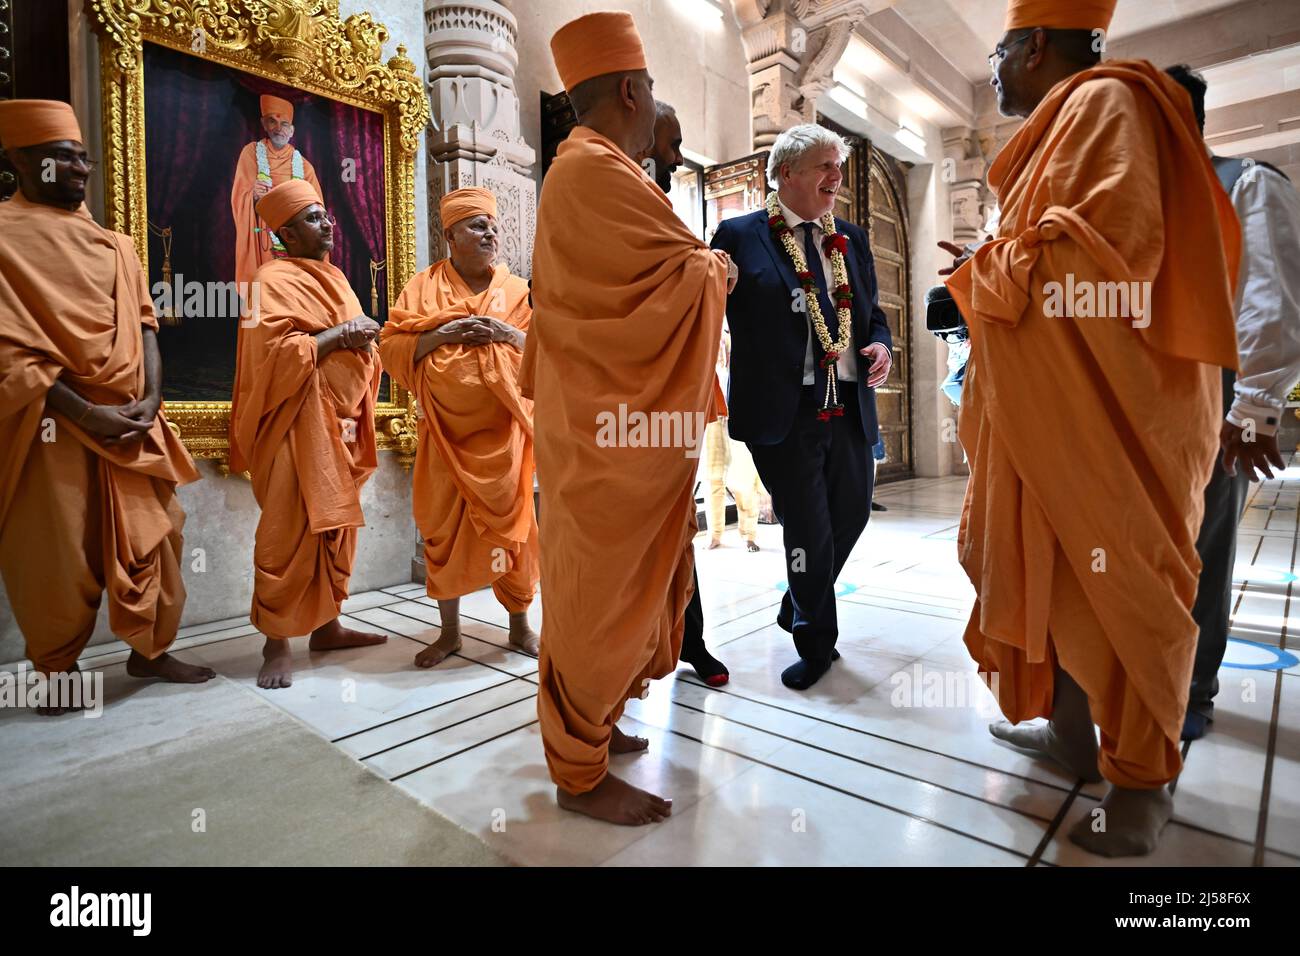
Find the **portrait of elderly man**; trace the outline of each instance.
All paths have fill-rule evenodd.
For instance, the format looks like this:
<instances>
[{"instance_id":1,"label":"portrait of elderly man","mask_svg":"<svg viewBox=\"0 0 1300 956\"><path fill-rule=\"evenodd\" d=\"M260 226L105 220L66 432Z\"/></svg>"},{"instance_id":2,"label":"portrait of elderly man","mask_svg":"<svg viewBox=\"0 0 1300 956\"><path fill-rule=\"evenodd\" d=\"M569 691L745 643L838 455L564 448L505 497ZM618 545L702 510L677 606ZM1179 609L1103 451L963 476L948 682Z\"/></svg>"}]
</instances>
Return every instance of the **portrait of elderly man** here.
<instances>
[{"instance_id":1,"label":"portrait of elderly man","mask_svg":"<svg viewBox=\"0 0 1300 956\"><path fill-rule=\"evenodd\" d=\"M728 252L739 268L739 279L727 302L727 321L732 335L731 372L727 398L730 436L747 444L783 532L788 582L776 623L792 634L799 659L781 674L786 687L805 691L824 675L838 655L835 581L869 519L874 477L872 450L878 439L875 389L887 379L892 363L890 329L880 307L873 259L865 230L832 215L849 147L839 135L819 125L803 124L781 133L768 156L767 179L772 189L764 209L721 222L711 246Z\"/></svg>"},{"instance_id":2,"label":"portrait of elderly man","mask_svg":"<svg viewBox=\"0 0 1300 956\"><path fill-rule=\"evenodd\" d=\"M266 135L262 139L247 144L240 153L231 192L231 205L236 234L235 279L243 289L260 266L278 256L286 254L283 246L257 210L257 203L273 188L291 180L306 180L320 196L321 188L314 167L291 143L294 133L294 106L289 101L272 95L262 95L260 99L261 125Z\"/></svg>"}]
</instances>

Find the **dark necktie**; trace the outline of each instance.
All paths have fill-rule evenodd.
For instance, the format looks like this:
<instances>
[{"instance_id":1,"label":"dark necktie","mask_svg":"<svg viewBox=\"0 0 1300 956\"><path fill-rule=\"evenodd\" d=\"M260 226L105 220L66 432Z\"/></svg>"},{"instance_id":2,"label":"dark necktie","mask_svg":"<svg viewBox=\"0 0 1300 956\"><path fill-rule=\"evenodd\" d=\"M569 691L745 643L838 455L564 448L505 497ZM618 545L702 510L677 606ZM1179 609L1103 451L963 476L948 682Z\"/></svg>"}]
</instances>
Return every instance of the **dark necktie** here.
<instances>
[{"instance_id":1,"label":"dark necktie","mask_svg":"<svg viewBox=\"0 0 1300 956\"><path fill-rule=\"evenodd\" d=\"M827 293L828 286L814 234L816 224L812 222L803 223L805 257L808 267L814 278L817 288L818 302L830 337L833 341L838 331L837 315ZM822 362L826 353L809 322L813 344L813 353L815 365L814 381L819 399L826 393L826 375L828 371L822 368Z\"/></svg>"}]
</instances>

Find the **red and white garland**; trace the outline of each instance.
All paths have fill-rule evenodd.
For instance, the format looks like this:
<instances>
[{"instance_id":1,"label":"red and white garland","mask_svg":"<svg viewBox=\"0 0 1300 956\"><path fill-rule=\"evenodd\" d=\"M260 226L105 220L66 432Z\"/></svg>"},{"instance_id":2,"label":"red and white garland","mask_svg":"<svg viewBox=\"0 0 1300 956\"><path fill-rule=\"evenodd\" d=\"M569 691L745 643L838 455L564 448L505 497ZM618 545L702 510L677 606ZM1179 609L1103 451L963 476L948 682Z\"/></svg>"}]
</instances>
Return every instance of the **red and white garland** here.
<instances>
[{"instance_id":1,"label":"red and white garland","mask_svg":"<svg viewBox=\"0 0 1300 956\"><path fill-rule=\"evenodd\" d=\"M816 281L800 245L796 240L781 210L776 192L767 197L768 224L775 239L790 257L803 290L805 301L818 341L825 353L820 365L826 370L827 388L822 408L818 412L819 421L828 421L833 416L843 416L845 407L839 401L833 367L841 354L850 347L852 336L851 303L853 294L850 288L845 259L847 240L844 234L836 232L833 214L829 212L821 217L819 224L825 235L824 244L831 262L833 286L828 295L836 304L837 334L833 342L820 306Z\"/></svg>"}]
</instances>

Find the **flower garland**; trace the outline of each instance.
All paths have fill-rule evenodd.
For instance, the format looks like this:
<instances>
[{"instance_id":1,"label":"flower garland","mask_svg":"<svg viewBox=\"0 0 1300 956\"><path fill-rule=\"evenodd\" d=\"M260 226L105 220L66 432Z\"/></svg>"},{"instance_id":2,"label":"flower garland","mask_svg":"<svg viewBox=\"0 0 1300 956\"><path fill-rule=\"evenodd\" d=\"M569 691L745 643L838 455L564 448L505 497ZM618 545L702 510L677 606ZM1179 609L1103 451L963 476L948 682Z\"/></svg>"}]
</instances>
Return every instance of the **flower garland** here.
<instances>
[{"instance_id":1,"label":"flower garland","mask_svg":"<svg viewBox=\"0 0 1300 956\"><path fill-rule=\"evenodd\" d=\"M818 411L818 420L825 421L844 414L844 405L839 401L835 376L831 370L840 356L850 347L852 334L851 305L853 294L850 288L845 259L847 240L844 234L836 232L833 214L829 212L821 217L819 224L825 234L824 245L829 254L834 285L829 296L836 304L837 334L833 342L820 306L815 277L780 208L776 192L767 197L768 224L776 241L791 258L796 274L805 294L805 302L819 343L825 353L820 364L827 372L827 387L822 408Z\"/></svg>"}]
</instances>

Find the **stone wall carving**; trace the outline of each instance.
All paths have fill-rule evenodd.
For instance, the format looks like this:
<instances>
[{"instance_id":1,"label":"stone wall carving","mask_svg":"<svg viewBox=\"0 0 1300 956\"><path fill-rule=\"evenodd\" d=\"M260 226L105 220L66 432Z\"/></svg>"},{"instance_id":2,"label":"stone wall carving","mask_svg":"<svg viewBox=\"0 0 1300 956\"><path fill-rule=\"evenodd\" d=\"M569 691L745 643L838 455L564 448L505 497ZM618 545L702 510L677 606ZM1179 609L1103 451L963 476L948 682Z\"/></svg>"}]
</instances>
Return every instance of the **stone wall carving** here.
<instances>
[{"instance_id":1,"label":"stone wall carving","mask_svg":"<svg viewBox=\"0 0 1300 956\"><path fill-rule=\"evenodd\" d=\"M953 242L960 245L982 238L985 233L985 225L996 204L996 200L985 182L987 166L979 136L971 128L957 127L943 131L944 157L941 174L948 183L951 208Z\"/></svg>"},{"instance_id":2,"label":"stone wall carving","mask_svg":"<svg viewBox=\"0 0 1300 956\"><path fill-rule=\"evenodd\" d=\"M732 0L740 23L750 74L752 134L755 150L768 148L782 130L799 123L815 121L818 98L834 86L833 72L855 29L872 11L889 4L880 0Z\"/></svg>"},{"instance_id":3,"label":"stone wall carving","mask_svg":"<svg viewBox=\"0 0 1300 956\"><path fill-rule=\"evenodd\" d=\"M536 220L536 188L530 172L536 155L521 133L519 104L514 78L518 62L516 47L518 28L513 13L496 0L425 0L426 52L432 119L427 137L430 255L434 262L447 254L438 207L442 195L464 186L490 188L497 197L502 256L514 274L527 277L531 274L532 241Z\"/></svg>"}]
</instances>

